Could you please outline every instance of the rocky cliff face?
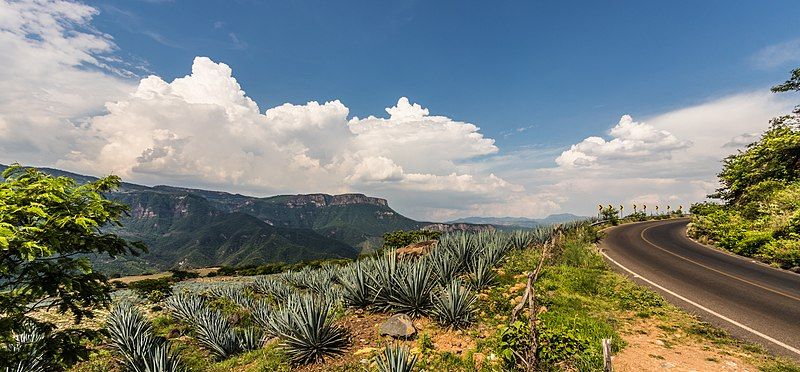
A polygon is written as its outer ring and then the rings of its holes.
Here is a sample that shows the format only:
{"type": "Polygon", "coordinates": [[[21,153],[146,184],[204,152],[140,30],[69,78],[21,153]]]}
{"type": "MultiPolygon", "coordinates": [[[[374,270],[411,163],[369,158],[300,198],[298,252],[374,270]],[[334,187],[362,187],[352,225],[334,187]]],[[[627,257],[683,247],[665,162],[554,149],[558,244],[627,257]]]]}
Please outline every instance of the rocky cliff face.
{"type": "Polygon", "coordinates": [[[337,206],[363,204],[387,207],[389,203],[384,199],[371,197],[361,194],[342,194],[338,195],[318,194],[305,194],[301,195],[294,195],[288,196],[284,204],[291,208],[298,207],[313,206],[318,207],[337,206]]]}
{"type": "Polygon", "coordinates": [[[455,223],[432,223],[422,227],[422,230],[428,230],[444,232],[451,232],[464,231],[469,232],[492,231],[496,230],[495,226],[483,224],[455,223]]]}

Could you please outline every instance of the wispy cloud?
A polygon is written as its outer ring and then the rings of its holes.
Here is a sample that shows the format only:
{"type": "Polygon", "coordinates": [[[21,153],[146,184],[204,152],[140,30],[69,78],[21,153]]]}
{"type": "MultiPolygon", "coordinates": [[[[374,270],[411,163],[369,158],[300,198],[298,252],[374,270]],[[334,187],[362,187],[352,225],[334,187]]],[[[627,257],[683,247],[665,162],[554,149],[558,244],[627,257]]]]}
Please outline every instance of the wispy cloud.
{"type": "Polygon", "coordinates": [[[228,35],[232,43],[232,48],[236,50],[243,50],[247,48],[248,44],[240,39],[235,33],[229,31],[228,35]]]}
{"type": "Polygon", "coordinates": [[[157,31],[146,26],[141,17],[137,14],[131,11],[107,4],[102,6],[102,9],[111,15],[119,25],[129,32],[146,36],[155,41],[163,45],[174,48],[182,49],[183,47],[178,43],[166,37],[157,31]]]}
{"type": "Polygon", "coordinates": [[[800,62],[800,38],[795,39],[768,46],[755,53],[752,57],[752,61],[757,67],[764,68],[773,68],[785,65],[791,63],[800,62]]]}
{"type": "Polygon", "coordinates": [[[512,135],[521,133],[534,128],[538,127],[538,125],[528,125],[530,126],[519,127],[514,129],[502,131],[500,134],[504,137],[508,137],[512,135]]]}

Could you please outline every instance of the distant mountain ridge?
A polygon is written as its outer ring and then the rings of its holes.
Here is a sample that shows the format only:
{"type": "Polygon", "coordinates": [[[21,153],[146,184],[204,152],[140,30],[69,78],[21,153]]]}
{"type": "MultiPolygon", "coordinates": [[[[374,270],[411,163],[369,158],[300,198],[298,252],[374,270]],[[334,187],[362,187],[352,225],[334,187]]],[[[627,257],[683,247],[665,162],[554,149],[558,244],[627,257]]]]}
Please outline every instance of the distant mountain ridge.
{"type": "MultiPolygon", "coordinates": [[[[149,253],[138,257],[125,256],[114,259],[94,256],[93,261],[98,268],[109,273],[134,274],[178,267],[185,268],[222,265],[262,264],[269,262],[293,262],[329,258],[353,258],[362,252],[369,252],[382,245],[382,235],[390,231],[428,228],[445,231],[491,229],[491,226],[464,223],[448,224],[421,222],[408,218],[391,209],[386,200],[355,193],[336,195],[320,194],[281,195],[261,198],[223,192],[170,186],[145,186],[124,182],[118,190],[108,196],[130,206],[130,215],[124,218],[122,228],[109,228],[113,232],[129,239],[142,241],[149,246],[149,253]]],[[[67,176],[81,183],[93,181],[97,178],[50,168],[38,168],[43,172],[56,176],[67,176]]],[[[0,171],[7,167],[0,165],[0,171]]]]}
{"type": "Polygon", "coordinates": [[[570,222],[585,219],[589,218],[568,213],[563,213],[561,214],[553,214],[541,219],[536,219],[521,217],[470,217],[462,218],[446,222],[450,224],[466,223],[471,224],[484,224],[500,226],[512,226],[528,228],[533,228],[539,226],[570,222]]]}

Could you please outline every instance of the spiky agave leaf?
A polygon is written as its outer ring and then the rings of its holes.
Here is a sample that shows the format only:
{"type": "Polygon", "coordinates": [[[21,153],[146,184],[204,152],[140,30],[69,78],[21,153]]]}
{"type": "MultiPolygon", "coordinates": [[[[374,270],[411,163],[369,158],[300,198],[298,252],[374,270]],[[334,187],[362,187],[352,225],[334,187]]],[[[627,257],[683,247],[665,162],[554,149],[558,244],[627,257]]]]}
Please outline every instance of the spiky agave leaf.
{"type": "Polygon", "coordinates": [[[240,345],[243,350],[248,351],[257,350],[263,347],[265,339],[264,333],[261,329],[257,328],[246,328],[237,331],[237,337],[240,345]]]}
{"type": "Polygon", "coordinates": [[[417,356],[410,353],[409,349],[405,347],[393,346],[389,346],[387,345],[381,355],[375,357],[375,361],[378,372],[411,372],[417,361],[417,356]]]}
{"type": "Polygon", "coordinates": [[[255,280],[252,286],[255,292],[262,294],[271,298],[276,302],[285,302],[290,295],[295,291],[282,280],[272,278],[262,277],[255,280]]]}
{"type": "Polygon", "coordinates": [[[367,271],[367,266],[359,262],[356,262],[349,267],[347,271],[340,276],[340,280],[343,291],[343,299],[346,305],[359,308],[365,308],[373,304],[374,297],[370,283],[371,279],[367,271]]]}
{"type": "Polygon", "coordinates": [[[281,340],[281,346],[294,362],[303,364],[323,361],[327,357],[342,354],[349,342],[346,330],[333,325],[330,310],[330,303],[316,300],[308,295],[297,301],[292,312],[284,311],[272,319],[276,324],[271,327],[272,331],[277,333],[281,340]]]}
{"type": "Polygon", "coordinates": [[[460,264],[451,252],[445,249],[435,249],[427,258],[431,263],[433,270],[433,272],[436,278],[437,284],[443,286],[459,276],[460,272],[460,264]]]}
{"type": "Polygon", "coordinates": [[[441,325],[458,329],[462,329],[468,327],[474,319],[476,308],[475,306],[477,299],[474,293],[464,286],[460,280],[455,279],[433,296],[433,305],[432,314],[441,325]]]}
{"type": "Polygon", "coordinates": [[[288,271],[280,275],[284,281],[298,289],[309,289],[308,279],[310,275],[311,270],[307,268],[303,268],[302,270],[298,271],[288,271]]]}
{"type": "Polygon", "coordinates": [[[196,322],[197,317],[206,306],[204,297],[195,294],[179,293],[168,297],[165,301],[165,306],[175,319],[192,324],[196,322]]]}
{"type": "Polygon", "coordinates": [[[475,290],[479,291],[491,285],[496,277],[496,273],[492,269],[493,267],[490,261],[483,255],[477,255],[469,265],[469,279],[470,283],[475,290]]]}
{"type": "Polygon", "coordinates": [[[120,304],[112,310],[107,321],[107,328],[113,345],[123,357],[123,364],[126,370],[138,372],[161,371],[178,371],[182,369],[179,359],[168,352],[168,344],[163,338],[155,336],[150,323],[139,310],[129,304],[120,304]],[[157,366],[161,369],[153,369],[157,366]]]}
{"type": "Polygon", "coordinates": [[[145,363],[145,368],[143,372],[160,372],[179,371],[183,371],[184,369],[179,358],[172,356],[169,351],[167,342],[153,348],[145,363]]]}
{"type": "Polygon", "coordinates": [[[478,247],[470,234],[463,232],[459,232],[449,236],[447,248],[452,254],[458,263],[461,272],[467,271],[471,262],[477,254],[478,247]]]}
{"type": "Polygon", "coordinates": [[[380,311],[389,311],[392,307],[392,301],[395,295],[396,288],[395,285],[395,280],[399,266],[395,250],[389,250],[386,254],[373,260],[371,263],[372,265],[370,279],[370,283],[373,306],[380,311]]]}
{"type": "Polygon", "coordinates": [[[272,314],[274,309],[267,301],[262,299],[254,302],[250,310],[250,312],[254,322],[263,328],[268,328],[269,320],[272,314]]]}
{"type": "Polygon", "coordinates": [[[333,271],[322,269],[314,270],[309,272],[305,279],[305,286],[312,291],[318,294],[324,294],[330,289],[334,282],[334,275],[333,271]]]}
{"type": "Polygon", "coordinates": [[[518,250],[526,248],[533,243],[533,237],[531,233],[527,231],[521,230],[516,230],[510,234],[509,239],[510,244],[513,249],[518,249],[518,250]]]}
{"type": "Polygon", "coordinates": [[[426,313],[432,307],[430,293],[434,286],[434,280],[431,274],[431,266],[428,260],[416,260],[418,261],[406,262],[401,266],[399,266],[392,280],[394,290],[388,303],[393,311],[407,314],[412,317],[417,317],[426,313]]]}
{"type": "Polygon", "coordinates": [[[291,327],[293,314],[295,314],[298,310],[300,298],[299,295],[293,295],[284,303],[272,309],[272,311],[261,319],[257,320],[264,329],[267,336],[272,337],[279,337],[283,334],[287,333],[291,327]]]}
{"type": "Polygon", "coordinates": [[[246,291],[244,287],[228,286],[217,287],[210,290],[208,295],[213,298],[221,298],[229,300],[239,306],[247,309],[251,307],[254,299],[250,296],[248,291],[246,291]]]}
{"type": "Polygon", "coordinates": [[[491,266],[496,267],[505,256],[507,254],[509,245],[505,241],[501,240],[494,240],[487,242],[484,246],[482,254],[487,260],[491,266]]]}
{"type": "Polygon", "coordinates": [[[7,344],[7,348],[16,359],[10,367],[6,367],[6,372],[43,372],[48,368],[50,364],[45,355],[45,346],[46,338],[44,333],[40,331],[34,323],[28,323],[23,327],[23,331],[14,335],[14,342],[7,344]]]}
{"type": "Polygon", "coordinates": [[[227,318],[223,313],[208,308],[204,308],[197,317],[194,326],[197,340],[201,343],[219,359],[224,359],[242,351],[242,348],[236,333],[231,325],[228,323],[227,318]]]}

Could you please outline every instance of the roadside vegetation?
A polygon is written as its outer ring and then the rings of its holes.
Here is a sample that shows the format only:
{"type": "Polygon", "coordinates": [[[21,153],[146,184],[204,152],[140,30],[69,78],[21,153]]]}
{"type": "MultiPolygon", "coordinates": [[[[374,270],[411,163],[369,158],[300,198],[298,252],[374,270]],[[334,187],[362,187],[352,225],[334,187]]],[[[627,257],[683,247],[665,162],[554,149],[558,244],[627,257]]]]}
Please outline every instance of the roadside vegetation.
{"type": "MultiPolygon", "coordinates": [[[[800,105],[793,113],[773,119],[768,130],[761,135],[759,140],[748,145],[746,149],[724,159],[723,169],[718,176],[723,186],[709,197],[720,199],[722,203],[703,203],[693,205],[691,209],[693,219],[688,233],[702,242],[709,243],[741,255],[757,258],[771,265],[800,272],[800,105]]],[[[791,80],[772,88],[773,92],[783,92],[800,91],[800,68],[793,70],[791,80]]]]}

